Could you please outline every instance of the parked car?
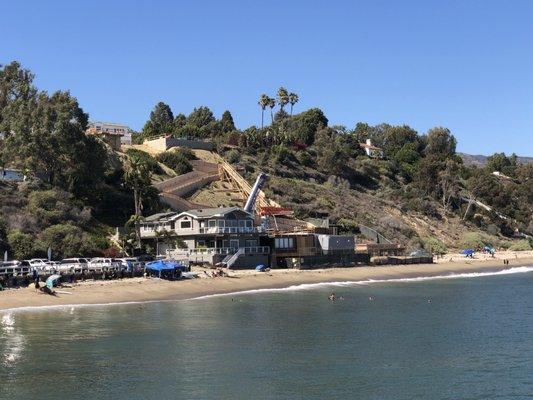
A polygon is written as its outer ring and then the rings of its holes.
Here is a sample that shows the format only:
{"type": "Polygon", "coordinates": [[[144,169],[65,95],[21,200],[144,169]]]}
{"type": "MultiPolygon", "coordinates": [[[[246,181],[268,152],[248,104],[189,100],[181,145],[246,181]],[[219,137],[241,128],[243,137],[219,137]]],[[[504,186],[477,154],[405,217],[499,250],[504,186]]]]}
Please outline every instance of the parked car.
{"type": "Polygon", "coordinates": [[[114,259],[121,264],[121,268],[130,271],[134,270],[136,268],[142,268],[142,264],[137,258],[133,257],[128,257],[130,258],[120,258],[114,259]]]}
{"type": "Polygon", "coordinates": [[[46,271],[46,269],[48,266],[47,262],[49,261],[46,259],[38,258],[33,259],[27,260],[32,268],[34,268],[38,271],[46,271]]]}
{"type": "Polygon", "coordinates": [[[88,260],[84,258],[68,258],[62,260],[57,267],[58,272],[67,272],[80,273],[88,270],[88,260]]]}
{"type": "Polygon", "coordinates": [[[13,260],[11,261],[7,261],[2,263],[0,267],[0,275],[6,275],[21,276],[28,275],[31,271],[31,266],[27,260],[18,261],[20,260],[13,260]]]}
{"type": "Polygon", "coordinates": [[[122,268],[121,262],[115,259],[109,258],[103,258],[99,257],[91,259],[88,266],[89,270],[98,272],[114,270],[118,270],[122,268]]]}

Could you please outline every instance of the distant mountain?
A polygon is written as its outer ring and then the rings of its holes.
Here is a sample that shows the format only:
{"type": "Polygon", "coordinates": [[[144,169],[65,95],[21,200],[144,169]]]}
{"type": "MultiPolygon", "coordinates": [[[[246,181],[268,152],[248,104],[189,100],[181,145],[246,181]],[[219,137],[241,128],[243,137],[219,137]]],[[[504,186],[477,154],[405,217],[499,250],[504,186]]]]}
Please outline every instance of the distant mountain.
{"type": "MultiPolygon", "coordinates": [[[[481,166],[485,165],[488,156],[480,155],[473,155],[462,153],[458,153],[466,165],[474,165],[481,166]]],[[[517,157],[518,162],[522,164],[533,163],[533,157],[524,157],[518,156],[518,159],[517,157]]]]}

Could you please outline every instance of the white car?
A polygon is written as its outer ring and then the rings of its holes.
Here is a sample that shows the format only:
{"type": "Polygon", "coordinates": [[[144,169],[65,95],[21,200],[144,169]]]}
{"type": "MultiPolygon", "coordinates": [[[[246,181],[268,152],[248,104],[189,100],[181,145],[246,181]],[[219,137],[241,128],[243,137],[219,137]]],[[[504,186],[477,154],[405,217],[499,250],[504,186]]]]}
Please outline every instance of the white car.
{"type": "Polygon", "coordinates": [[[83,271],[88,269],[88,263],[87,259],[83,258],[68,258],[62,260],[57,267],[58,272],[70,272],[79,273],[83,271]]]}
{"type": "Polygon", "coordinates": [[[138,261],[138,259],[134,257],[131,257],[127,258],[119,258],[113,259],[121,264],[121,268],[130,270],[131,269],[142,265],[142,263],[138,261]]]}
{"type": "Polygon", "coordinates": [[[28,275],[31,271],[30,263],[26,260],[18,261],[20,260],[13,260],[11,261],[2,262],[0,266],[0,275],[15,275],[13,276],[28,275]]]}
{"type": "Polygon", "coordinates": [[[89,265],[89,270],[99,272],[103,271],[116,270],[121,269],[121,262],[111,258],[105,258],[97,257],[99,258],[94,258],[90,260],[89,265]]]}
{"type": "Polygon", "coordinates": [[[48,260],[46,259],[37,258],[33,259],[27,260],[32,268],[34,268],[38,270],[39,271],[46,271],[46,267],[49,265],[47,264],[48,260]]]}

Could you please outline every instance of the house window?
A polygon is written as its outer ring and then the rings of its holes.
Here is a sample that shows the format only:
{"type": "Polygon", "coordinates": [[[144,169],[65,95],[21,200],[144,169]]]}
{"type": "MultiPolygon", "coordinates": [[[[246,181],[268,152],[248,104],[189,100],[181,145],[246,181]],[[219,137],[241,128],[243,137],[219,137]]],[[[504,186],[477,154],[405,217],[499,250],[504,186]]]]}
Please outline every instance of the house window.
{"type": "Polygon", "coordinates": [[[171,230],[175,230],[175,221],[171,221],[170,224],[170,228],[171,230]]]}
{"type": "Polygon", "coordinates": [[[218,227],[222,227],[220,228],[224,227],[224,220],[219,220],[217,221],[218,223],[218,227]]]}
{"type": "Polygon", "coordinates": [[[208,225],[211,229],[212,228],[216,227],[216,220],[210,220],[208,221],[208,225]]]}
{"type": "Polygon", "coordinates": [[[205,247],[205,240],[198,240],[197,245],[199,247],[205,247]]]}
{"type": "Polygon", "coordinates": [[[188,220],[184,221],[181,221],[180,226],[181,229],[190,229],[191,227],[191,221],[187,221],[188,220]]]}
{"type": "Polygon", "coordinates": [[[290,249],[294,248],[294,238],[276,238],[275,241],[275,247],[278,249],[290,249]]]}
{"type": "Polygon", "coordinates": [[[245,221],[246,227],[250,228],[253,227],[253,221],[251,220],[247,220],[245,221]]]}
{"type": "Polygon", "coordinates": [[[238,221],[239,223],[239,227],[245,227],[245,225],[246,221],[244,220],[240,220],[238,221]]]}

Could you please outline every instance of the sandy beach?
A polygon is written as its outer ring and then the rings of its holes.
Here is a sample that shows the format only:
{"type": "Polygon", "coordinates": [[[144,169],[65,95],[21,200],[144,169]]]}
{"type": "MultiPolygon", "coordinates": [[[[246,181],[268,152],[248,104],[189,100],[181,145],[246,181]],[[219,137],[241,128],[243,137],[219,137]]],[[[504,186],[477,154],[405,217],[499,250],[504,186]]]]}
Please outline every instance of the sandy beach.
{"type": "Polygon", "coordinates": [[[229,271],[229,277],[206,278],[203,269],[195,269],[202,278],[172,282],[153,278],[138,278],[110,281],[88,281],[75,284],[70,287],[62,287],[57,290],[68,293],[59,293],[56,297],[36,292],[33,286],[0,292],[0,310],[19,308],[68,305],[117,303],[189,299],[207,295],[228,293],[258,289],[289,287],[295,285],[328,282],[376,280],[433,276],[475,272],[496,271],[526,265],[533,265],[533,253],[524,252],[503,257],[469,260],[455,258],[456,262],[445,259],[433,264],[390,266],[373,266],[308,270],[275,270],[265,273],[259,273],[249,270],[229,271]],[[507,266],[503,265],[502,258],[508,258],[511,263],[507,266]]]}

